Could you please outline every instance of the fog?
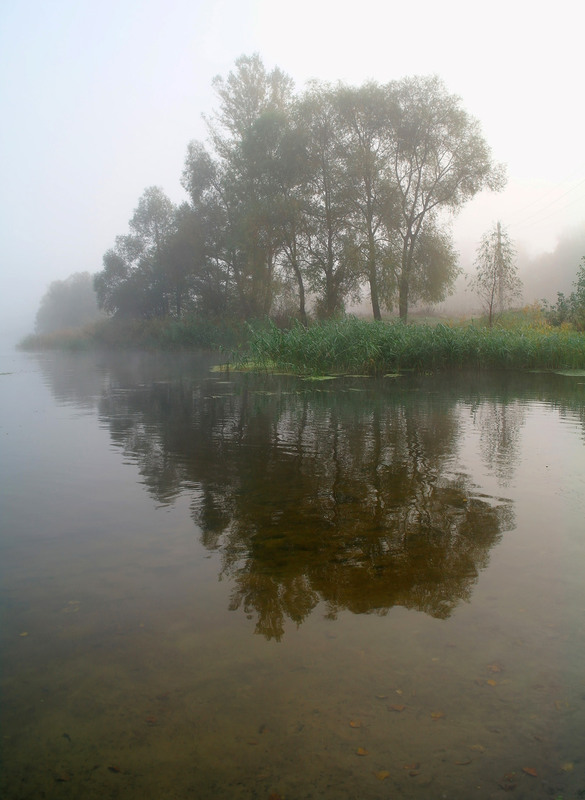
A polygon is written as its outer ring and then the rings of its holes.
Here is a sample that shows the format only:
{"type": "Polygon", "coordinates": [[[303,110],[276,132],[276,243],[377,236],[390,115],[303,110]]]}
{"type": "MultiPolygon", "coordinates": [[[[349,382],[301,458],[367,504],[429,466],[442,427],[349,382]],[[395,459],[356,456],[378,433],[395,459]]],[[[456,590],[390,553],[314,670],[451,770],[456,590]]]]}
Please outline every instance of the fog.
{"type": "Polygon", "coordinates": [[[478,195],[454,220],[453,231],[463,269],[470,269],[480,236],[499,219],[518,247],[528,300],[570,289],[570,281],[552,254],[585,229],[585,157],[582,150],[581,33],[577,3],[560,0],[552,10],[498,0],[482,9],[457,0],[436,4],[427,0],[408,8],[366,0],[354,7],[324,0],[317,3],[299,0],[294,6],[262,0],[224,0],[164,3],[159,0],[106,0],[99,4],[81,4],[68,0],[26,0],[0,11],[0,94],[4,120],[0,130],[1,198],[0,337],[14,340],[32,330],[38,304],[49,283],[81,271],[97,272],[102,267],[102,255],[126,227],[144,187],[159,184],[174,202],[186,199],[179,183],[188,141],[207,136],[202,116],[217,107],[211,85],[213,75],[227,75],[238,55],[259,52],[267,67],[278,66],[293,77],[299,90],[310,77],[359,84],[369,79],[384,82],[415,74],[438,74],[479,122],[496,160],[507,164],[508,184],[503,193],[478,195]],[[550,274],[559,274],[558,288],[550,274]]]}

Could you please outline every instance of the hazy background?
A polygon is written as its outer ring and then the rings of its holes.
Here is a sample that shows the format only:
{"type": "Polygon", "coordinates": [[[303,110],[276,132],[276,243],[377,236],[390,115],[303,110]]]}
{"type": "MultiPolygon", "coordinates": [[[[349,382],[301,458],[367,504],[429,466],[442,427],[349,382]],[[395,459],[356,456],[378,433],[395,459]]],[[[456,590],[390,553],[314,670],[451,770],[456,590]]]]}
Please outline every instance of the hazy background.
{"type": "Polygon", "coordinates": [[[570,287],[585,249],[585,171],[583,89],[583,12],[577,0],[563,0],[538,8],[531,2],[495,0],[484,6],[460,0],[424,0],[409,5],[371,0],[346,5],[338,0],[299,0],[287,4],[273,0],[103,0],[89,3],[82,0],[3,0],[0,12],[0,189],[0,336],[15,339],[32,330],[37,306],[49,283],[77,272],[101,270],[103,254],[123,232],[144,188],[159,184],[174,202],[186,199],[179,182],[188,140],[207,136],[201,115],[218,107],[210,83],[215,74],[227,75],[239,55],[258,52],[268,69],[276,65],[292,76],[299,90],[310,77],[359,84],[371,78],[381,82],[411,75],[437,73],[479,121],[496,160],[507,164],[509,181],[505,193],[480,195],[458,216],[453,231],[463,267],[469,269],[480,237],[498,218],[518,245],[527,301],[570,287]],[[567,260],[577,259],[569,271],[560,267],[559,254],[564,248],[567,260]]]}

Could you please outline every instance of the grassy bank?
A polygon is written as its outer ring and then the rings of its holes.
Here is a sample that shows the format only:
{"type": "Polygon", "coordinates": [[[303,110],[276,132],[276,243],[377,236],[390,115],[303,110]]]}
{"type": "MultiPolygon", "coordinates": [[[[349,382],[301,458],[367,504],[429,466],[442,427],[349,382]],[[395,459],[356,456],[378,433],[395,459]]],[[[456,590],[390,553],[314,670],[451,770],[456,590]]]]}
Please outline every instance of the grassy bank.
{"type": "Polygon", "coordinates": [[[426,324],[404,325],[398,322],[376,322],[349,317],[338,320],[316,323],[306,328],[298,324],[284,330],[271,323],[239,324],[216,324],[193,318],[181,320],[105,320],[80,330],[64,331],[43,336],[29,336],[19,346],[28,350],[51,349],[81,350],[98,349],[145,349],[169,351],[202,348],[222,349],[234,352],[239,348],[240,355],[231,359],[234,366],[277,370],[309,375],[348,373],[355,374],[383,374],[405,370],[428,371],[451,369],[585,369],[585,334],[516,322],[490,329],[480,324],[426,324]]]}
{"type": "Polygon", "coordinates": [[[25,350],[44,350],[48,349],[77,350],[106,349],[110,350],[131,349],[174,350],[197,348],[234,348],[245,339],[247,331],[242,325],[217,323],[193,318],[183,319],[121,320],[107,319],[80,329],[60,331],[43,335],[30,335],[20,342],[19,348],[25,350]]]}
{"type": "Polygon", "coordinates": [[[360,374],[382,374],[405,370],[430,371],[438,370],[487,368],[498,369],[585,369],[585,335],[576,332],[552,330],[536,330],[527,326],[506,329],[502,327],[488,328],[477,325],[404,325],[400,323],[371,322],[349,317],[341,320],[316,324],[306,329],[299,324],[288,330],[281,330],[272,324],[252,329],[245,361],[239,365],[252,364],[258,367],[307,374],[345,373],[360,374]]]}

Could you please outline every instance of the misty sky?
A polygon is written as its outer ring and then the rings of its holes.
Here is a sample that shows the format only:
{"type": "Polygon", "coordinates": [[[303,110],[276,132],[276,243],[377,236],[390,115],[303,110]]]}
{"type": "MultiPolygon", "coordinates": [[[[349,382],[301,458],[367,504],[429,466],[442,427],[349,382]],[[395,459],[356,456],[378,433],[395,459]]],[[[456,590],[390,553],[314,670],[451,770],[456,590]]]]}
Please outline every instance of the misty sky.
{"type": "Polygon", "coordinates": [[[554,249],[558,236],[585,224],[585,171],[583,91],[583,13],[577,0],[561,0],[545,6],[522,0],[498,0],[482,5],[461,0],[425,0],[410,4],[365,0],[351,4],[336,0],[214,0],[50,0],[3,0],[0,12],[0,189],[0,334],[31,332],[38,304],[49,283],[78,271],[99,271],[104,253],[123,232],[145,187],[159,184],[175,203],[186,198],[179,182],[188,141],[207,136],[201,115],[218,107],[210,83],[215,74],[227,75],[239,55],[259,52],[267,68],[278,66],[292,76],[299,90],[310,77],[359,85],[369,78],[382,82],[417,74],[439,74],[450,91],[462,96],[464,107],[479,120],[495,159],[508,165],[508,187],[504,193],[481,195],[458,216],[453,230],[461,252],[473,252],[481,235],[499,218],[517,244],[533,254],[554,249]]]}

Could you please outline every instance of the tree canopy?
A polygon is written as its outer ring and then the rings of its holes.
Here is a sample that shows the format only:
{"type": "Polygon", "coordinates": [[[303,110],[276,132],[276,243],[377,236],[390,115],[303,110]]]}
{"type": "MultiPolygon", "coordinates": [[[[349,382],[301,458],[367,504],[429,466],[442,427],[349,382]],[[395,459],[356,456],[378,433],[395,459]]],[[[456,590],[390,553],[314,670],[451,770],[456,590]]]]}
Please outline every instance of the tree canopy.
{"type": "Polygon", "coordinates": [[[87,272],[79,272],[73,274],[64,280],[53,281],[48,287],[40,302],[35,321],[35,329],[37,334],[46,334],[64,330],[78,328],[95,321],[101,316],[98,306],[98,301],[94,290],[92,276],[87,272]]]}
{"type": "Polygon", "coordinates": [[[189,200],[176,208],[157,186],[145,190],[129,223],[130,233],[116,238],[94,283],[102,309],[119,316],[166,316],[194,312],[207,317],[254,318],[280,313],[306,322],[309,304],[320,318],[340,313],[365,290],[369,295],[373,316],[379,320],[383,310],[397,309],[405,322],[411,303],[441,301],[451,290],[458,268],[449,226],[451,216],[479,191],[503,187],[503,170],[495,164],[477,123],[437,77],[417,77],[381,84],[372,81],[358,87],[314,81],[296,94],[292,80],[279,69],[267,70],[258,55],[239,57],[228,76],[213,79],[219,109],[208,119],[209,141],[189,143],[182,179],[189,200]]]}

